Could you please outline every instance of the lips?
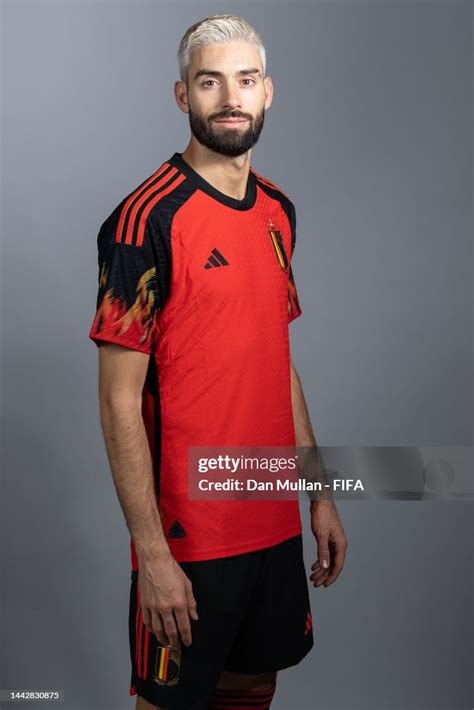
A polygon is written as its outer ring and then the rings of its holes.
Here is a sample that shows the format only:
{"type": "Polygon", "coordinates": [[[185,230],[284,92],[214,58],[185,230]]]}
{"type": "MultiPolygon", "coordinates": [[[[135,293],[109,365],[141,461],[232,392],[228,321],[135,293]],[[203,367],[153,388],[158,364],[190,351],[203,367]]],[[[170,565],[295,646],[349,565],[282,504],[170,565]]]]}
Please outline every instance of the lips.
{"type": "Polygon", "coordinates": [[[249,120],[245,119],[239,119],[215,119],[214,121],[218,123],[237,125],[240,124],[245,123],[249,120]]]}

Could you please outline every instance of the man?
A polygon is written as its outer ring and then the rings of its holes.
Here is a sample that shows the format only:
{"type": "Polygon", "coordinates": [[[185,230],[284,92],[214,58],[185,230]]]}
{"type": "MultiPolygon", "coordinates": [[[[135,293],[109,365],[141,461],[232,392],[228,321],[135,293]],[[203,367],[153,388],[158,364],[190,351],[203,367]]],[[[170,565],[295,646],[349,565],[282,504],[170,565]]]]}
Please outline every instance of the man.
{"type": "MultiPolygon", "coordinates": [[[[260,135],[273,92],[271,79],[265,76],[265,52],[258,33],[240,17],[224,15],[207,18],[189,28],[180,43],[179,56],[181,80],[174,85],[178,107],[189,116],[191,138],[183,154],[176,153],[118,204],[99,232],[99,289],[96,314],[89,335],[99,347],[99,390],[101,422],[114,481],[130,534],[132,575],[129,620],[132,673],[130,694],[137,694],[137,709],[270,708],[278,670],[297,664],[313,646],[312,620],[302,552],[301,524],[298,500],[193,500],[188,496],[188,451],[191,446],[316,446],[298,375],[290,360],[288,323],[301,313],[291,266],[296,233],[294,205],[280,189],[250,168],[251,150],[260,135]]],[[[342,569],[346,546],[344,533],[332,500],[311,501],[311,524],[318,543],[319,559],[312,567],[312,584],[330,586],[342,569]]]]}

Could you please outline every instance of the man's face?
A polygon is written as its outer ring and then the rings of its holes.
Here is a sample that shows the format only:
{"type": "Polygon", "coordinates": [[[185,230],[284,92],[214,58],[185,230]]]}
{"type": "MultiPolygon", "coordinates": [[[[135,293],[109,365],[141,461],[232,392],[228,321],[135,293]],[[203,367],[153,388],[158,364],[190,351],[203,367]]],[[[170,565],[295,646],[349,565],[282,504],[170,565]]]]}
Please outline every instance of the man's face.
{"type": "Polygon", "coordinates": [[[270,106],[272,93],[271,80],[263,77],[263,70],[258,49],[245,42],[228,42],[210,45],[194,51],[188,74],[187,91],[187,106],[191,131],[199,143],[216,152],[228,156],[236,157],[245,153],[254,146],[258,139],[264,123],[265,109],[270,106]]]}

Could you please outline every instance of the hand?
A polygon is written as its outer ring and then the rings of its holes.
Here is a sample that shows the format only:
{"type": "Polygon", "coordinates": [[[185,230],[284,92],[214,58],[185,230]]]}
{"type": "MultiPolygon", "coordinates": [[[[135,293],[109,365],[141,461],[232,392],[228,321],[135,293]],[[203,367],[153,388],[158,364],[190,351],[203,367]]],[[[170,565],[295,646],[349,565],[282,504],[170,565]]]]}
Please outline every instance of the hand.
{"type": "Polygon", "coordinates": [[[314,588],[324,583],[325,587],[330,586],[337,578],[342,570],[348,545],[337,511],[332,501],[311,501],[311,528],[317,542],[318,550],[318,558],[310,568],[314,571],[309,578],[313,583],[314,588]]]}
{"type": "Polygon", "coordinates": [[[192,584],[169,551],[168,554],[146,561],[139,561],[138,585],[143,619],[146,628],[158,638],[159,642],[177,649],[181,648],[181,640],[186,646],[191,645],[192,639],[190,619],[195,620],[199,618],[196,610],[197,604],[192,591],[192,584]]]}

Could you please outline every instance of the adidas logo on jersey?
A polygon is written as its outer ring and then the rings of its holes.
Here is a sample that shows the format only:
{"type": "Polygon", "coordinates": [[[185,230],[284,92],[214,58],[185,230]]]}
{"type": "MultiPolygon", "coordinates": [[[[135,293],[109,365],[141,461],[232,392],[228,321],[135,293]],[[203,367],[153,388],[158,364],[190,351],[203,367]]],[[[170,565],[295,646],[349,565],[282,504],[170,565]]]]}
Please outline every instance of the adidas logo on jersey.
{"type": "Polygon", "coordinates": [[[172,538],[181,538],[186,536],[186,534],[182,526],[179,522],[180,521],[175,520],[171,526],[168,532],[167,537],[172,538]]]}
{"type": "Polygon", "coordinates": [[[209,257],[207,261],[204,265],[204,268],[207,269],[229,265],[229,263],[221,253],[215,248],[213,248],[209,257]]]}

